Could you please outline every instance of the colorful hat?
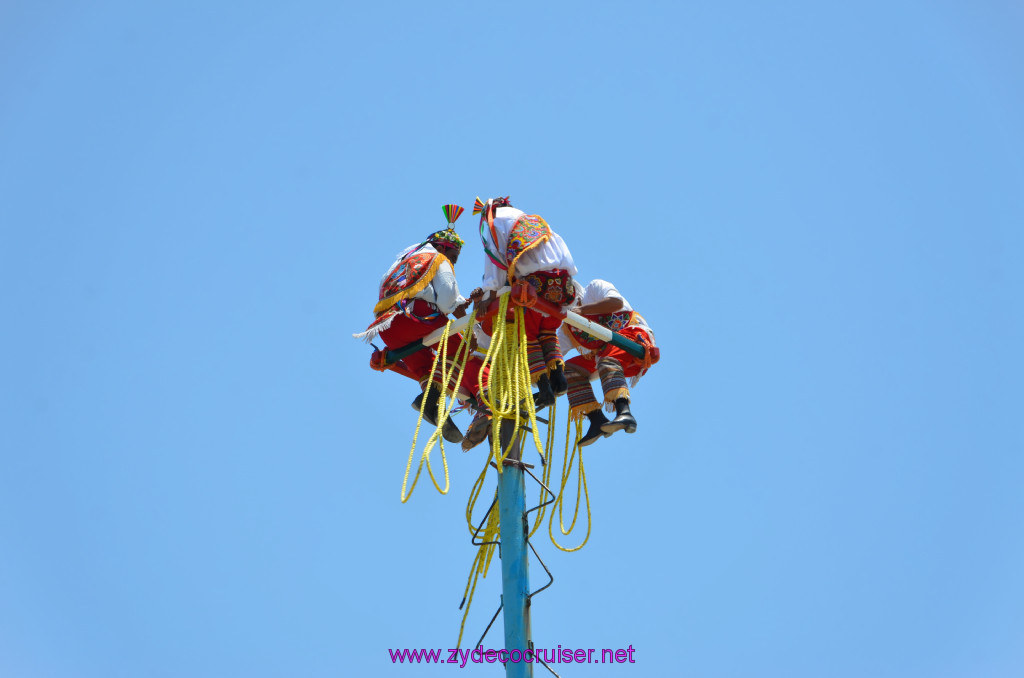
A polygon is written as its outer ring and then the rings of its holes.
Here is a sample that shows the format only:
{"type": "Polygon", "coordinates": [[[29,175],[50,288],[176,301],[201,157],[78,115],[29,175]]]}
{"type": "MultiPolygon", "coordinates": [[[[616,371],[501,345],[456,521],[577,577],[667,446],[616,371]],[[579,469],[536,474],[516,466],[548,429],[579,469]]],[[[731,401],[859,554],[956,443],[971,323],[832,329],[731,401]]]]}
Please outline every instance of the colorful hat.
{"type": "Polygon", "coordinates": [[[485,220],[490,221],[493,217],[494,210],[499,207],[511,207],[510,196],[493,198],[483,202],[478,195],[475,200],[472,215],[483,213],[481,216],[481,224],[485,220]]]}
{"type": "Polygon", "coordinates": [[[445,245],[456,248],[460,248],[464,245],[464,241],[458,236],[453,227],[454,223],[465,210],[461,206],[454,204],[447,204],[442,206],[442,210],[448,223],[447,228],[435,232],[428,236],[427,242],[445,245]]]}

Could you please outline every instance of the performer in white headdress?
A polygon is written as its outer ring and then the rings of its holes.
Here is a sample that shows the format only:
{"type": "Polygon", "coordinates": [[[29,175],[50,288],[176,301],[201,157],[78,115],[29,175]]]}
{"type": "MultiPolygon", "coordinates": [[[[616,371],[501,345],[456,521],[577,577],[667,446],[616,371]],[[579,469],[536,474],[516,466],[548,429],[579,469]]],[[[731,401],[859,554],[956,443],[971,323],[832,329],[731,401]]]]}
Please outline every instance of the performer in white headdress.
{"type": "MultiPolygon", "coordinates": [[[[562,238],[539,215],[529,215],[511,205],[509,197],[491,199],[485,202],[477,198],[473,213],[481,213],[480,233],[485,255],[483,280],[478,292],[491,293],[518,280],[524,280],[535,289],[539,297],[560,306],[567,306],[574,300],[575,290],[572,277],[578,273],[571,254],[562,238]]],[[[553,404],[555,396],[566,392],[567,382],[564,373],[564,359],[558,344],[557,331],[561,321],[526,308],[525,315],[531,378],[538,386],[537,407],[553,404]]]]}

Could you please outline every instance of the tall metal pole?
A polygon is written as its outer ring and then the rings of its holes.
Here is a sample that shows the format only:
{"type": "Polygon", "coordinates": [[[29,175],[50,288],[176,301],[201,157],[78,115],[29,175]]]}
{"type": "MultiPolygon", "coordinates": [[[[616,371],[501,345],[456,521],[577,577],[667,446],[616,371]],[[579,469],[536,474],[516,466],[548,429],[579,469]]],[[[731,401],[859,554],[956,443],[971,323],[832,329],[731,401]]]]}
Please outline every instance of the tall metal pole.
{"type": "Polygon", "coordinates": [[[500,441],[503,450],[512,447],[502,471],[499,475],[498,489],[502,573],[504,637],[510,660],[505,665],[507,678],[533,678],[533,663],[527,661],[531,635],[527,540],[525,494],[523,469],[519,464],[520,456],[514,421],[503,420],[500,429],[500,441]]]}

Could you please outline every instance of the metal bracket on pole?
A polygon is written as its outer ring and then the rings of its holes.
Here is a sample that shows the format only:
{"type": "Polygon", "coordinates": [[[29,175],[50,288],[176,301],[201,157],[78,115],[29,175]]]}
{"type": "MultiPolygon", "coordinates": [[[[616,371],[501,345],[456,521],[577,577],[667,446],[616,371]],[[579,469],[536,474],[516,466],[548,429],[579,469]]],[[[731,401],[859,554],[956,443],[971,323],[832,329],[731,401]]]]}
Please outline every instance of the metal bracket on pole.
{"type": "MultiPolygon", "coordinates": [[[[482,646],[482,642],[491,627],[498,616],[501,612],[503,608],[503,601],[501,601],[498,608],[494,614],[491,620],[488,624],[480,638],[477,644],[473,646],[473,649],[482,646]]],[[[500,595],[499,598],[501,600],[500,595]]]]}
{"type": "Polygon", "coordinates": [[[549,577],[549,582],[537,590],[530,593],[528,597],[532,606],[532,599],[541,592],[551,586],[554,581],[554,577],[541,558],[533,545],[529,540],[527,543],[546,573],[549,577]]]}
{"type": "Polygon", "coordinates": [[[557,496],[535,475],[531,471],[527,470],[535,467],[532,465],[524,464],[524,471],[530,475],[552,498],[548,501],[544,502],[526,511],[524,515],[528,515],[529,513],[555,502],[557,500],[557,496]]]}
{"type": "MultiPolygon", "coordinates": [[[[542,503],[528,510],[524,514],[524,521],[526,521],[529,513],[555,502],[557,497],[540,479],[529,470],[532,466],[524,464],[524,471],[532,477],[550,496],[550,500],[542,503]]],[[[553,575],[539,555],[528,535],[526,540],[528,545],[545,571],[549,578],[549,582],[545,585],[528,595],[532,605],[532,598],[553,584],[554,580],[553,575]]],[[[527,536],[530,531],[527,530],[527,536]]]]}
{"type": "Polygon", "coordinates": [[[475,546],[480,546],[493,544],[497,544],[499,548],[499,559],[500,557],[500,541],[477,542],[476,539],[483,529],[483,525],[494,508],[498,500],[496,496],[485,513],[479,524],[474,531],[473,535],[471,537],[471,543],[475,546]]]}
{"type": "Polygon", "coordinates": [[[542,664],[549,672],[557,678],[561,678],[549,665],[538,657],[534,648],[534,645],[531,640],[530,651],[533,657],[534,662],[542,664]]]}

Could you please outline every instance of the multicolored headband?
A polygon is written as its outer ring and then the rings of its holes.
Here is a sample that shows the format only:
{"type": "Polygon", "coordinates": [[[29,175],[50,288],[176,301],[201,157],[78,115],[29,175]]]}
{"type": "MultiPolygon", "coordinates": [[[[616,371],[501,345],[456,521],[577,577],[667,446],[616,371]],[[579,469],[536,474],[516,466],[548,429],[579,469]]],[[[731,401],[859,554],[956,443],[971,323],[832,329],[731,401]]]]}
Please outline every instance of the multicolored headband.
{"type": "Polygon", "coordinates": [[[448,228],[436,232],[427,237],[427,242],[445,244],[449,245],[456,248],[461,248],[464,244],[464,240],[460,238],[453,228],[448,228]]]}

